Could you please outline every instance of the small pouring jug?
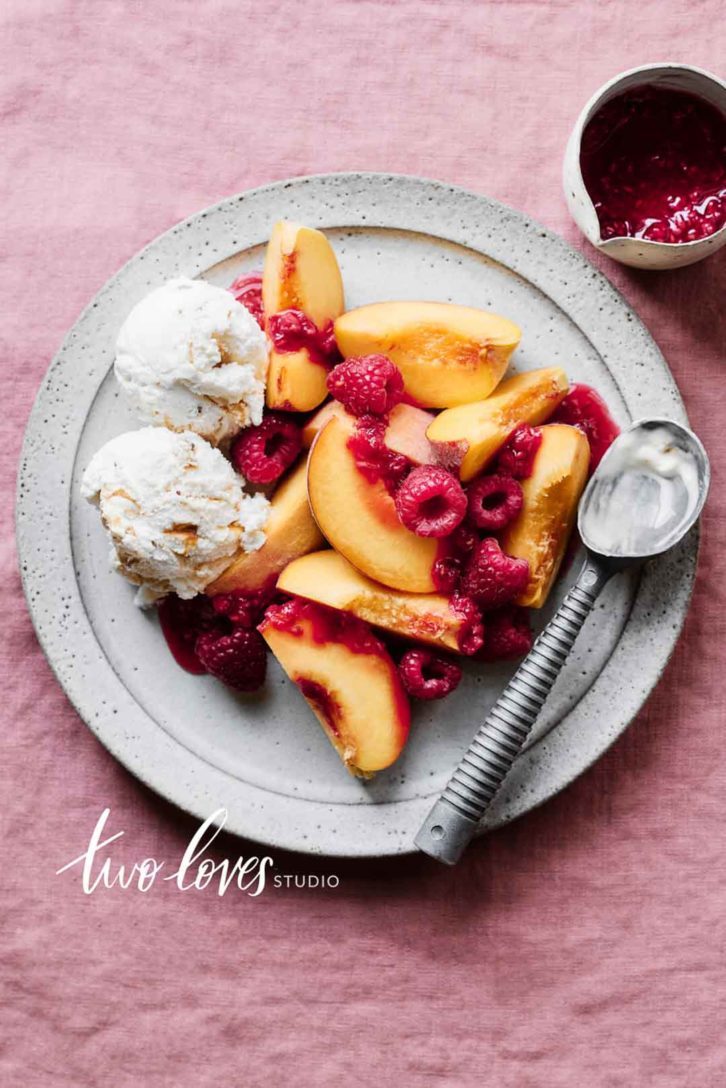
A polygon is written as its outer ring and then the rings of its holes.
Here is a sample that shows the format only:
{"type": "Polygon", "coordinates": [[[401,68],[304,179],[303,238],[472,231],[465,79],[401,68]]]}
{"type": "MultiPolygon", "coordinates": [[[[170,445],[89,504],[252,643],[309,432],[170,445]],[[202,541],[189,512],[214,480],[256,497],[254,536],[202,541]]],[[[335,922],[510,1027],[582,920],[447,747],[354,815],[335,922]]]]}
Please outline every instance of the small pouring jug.
{"type": "Polygon", "coordinates": [[[571,215],[583,233],[595,248],[623,264],[646,269],[671,269],[695,263],[710,255],[726,244],[726,224],[709,237],[689,242],[668,243],[630,237],[602,239],[597,213],[583,180],[580,161],[582,137],[587,124],[603,105],[621,93],[638,86],[664,87],[691,93],[705,99],[726,114],[726,83],[707,71],[691,66],[675,64],[652,64],[631,69],[610,80],[594,94],[582,111],[569,138],[563,164],[563,179],[564,193],[571,215]]]}
{"type": "Polygon", "coordinates": [[[692,528],[703,508],[710,482],[709,460],[700,440],[687,428],[671,420],[653,419],[635,422],[613,442],[585,489],[578,509],[578,528],[588,555],[579,577],[490,712],[419,831],[415,843],[420,850],[445,863],[455,864],[476,832],[478,824],[522,748],[602,588],[615,573],[640,564],[672,548],[692,528]]]}

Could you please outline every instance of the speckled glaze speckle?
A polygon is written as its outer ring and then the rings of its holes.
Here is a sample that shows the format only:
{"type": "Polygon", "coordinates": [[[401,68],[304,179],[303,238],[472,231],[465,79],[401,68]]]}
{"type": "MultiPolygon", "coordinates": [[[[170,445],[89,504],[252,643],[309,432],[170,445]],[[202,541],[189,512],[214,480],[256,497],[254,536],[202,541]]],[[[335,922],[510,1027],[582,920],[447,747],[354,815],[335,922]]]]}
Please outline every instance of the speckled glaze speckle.
{"type": "MultiPolygon", "coordinates": [[[[95,511],[78,498],[78,478],[91,453],[106,439],[134,425],[109,374],[116,331],[129,310],[148,290],[178,272],[227,286],[237,274],[259,267],[272,221],[284,215],[325,228],[339,256],[350,306],[382,298],[429,297],[499,309],[524,327],[516,370],[561,363],[573,378],[597,385],[621,423],[650,413],[687,421],[679,393],[652,338],[608,282],[560,239],[521,215],[469,192],[421,179],[374,174],[337,174],[284,182],[235,197],[181,223],[137,255],[106,285],[74,326],[47,374],[28,423],[19,478],[17,513],[19,552],[27,600],[42,645],[71,702],[109,751],[150,787],[201,819],[226,806],[229,830],[275,847],[340,856],[379,856],[410,852],[416,830],[512,669],[468,665],[464,683],[444,704],[416,707],[410,744],[399,763],[367,785],[346,776],[310,712],[273,661],[266,693],[254,698],[237,697],[209,678],[193,678],[179,671],[165,648],[154,617],[134,609],[132,589],[107,568],[107,546],[95,511]]],[[[485,828],[503,824],[552,796],[592,763],[626,727],[658,680],[677,639],[686,612],[695,570],[697,539],[693,534],[679,549],[636,575],[614,580],[591,617],[531,739],[485,819],[485,828]]],[[[541,619],[546,621],[576,571],[574,567],[541,619]]]]}

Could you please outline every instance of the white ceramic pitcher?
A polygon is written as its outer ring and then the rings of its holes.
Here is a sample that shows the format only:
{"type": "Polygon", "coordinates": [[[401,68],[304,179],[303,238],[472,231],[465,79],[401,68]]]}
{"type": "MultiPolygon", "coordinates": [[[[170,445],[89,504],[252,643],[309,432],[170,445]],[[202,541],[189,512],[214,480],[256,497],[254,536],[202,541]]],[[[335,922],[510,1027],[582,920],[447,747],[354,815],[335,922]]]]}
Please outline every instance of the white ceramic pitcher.
{"type": "Polygon", "coordinates": [[[580,159],[582,134],[591,117],[608,101],[630,88],[646,85],[676,89],[697,95],[714,105],[726,114],[726,83],[710,73],[692,66],[665,63],[641,66],[620,74],[601,87],[584,107],[574,127],[566,149],[563,168],[563,185],[569,209],[575,221],[590,242],[599,250],[623,264],[646,269],[670,269],[692,264],[710,255],[726,244],[726,224],[710,237],[683,243],[665,243],[630,237],[602,239],[596,211],[582,178],[580,159]]]}

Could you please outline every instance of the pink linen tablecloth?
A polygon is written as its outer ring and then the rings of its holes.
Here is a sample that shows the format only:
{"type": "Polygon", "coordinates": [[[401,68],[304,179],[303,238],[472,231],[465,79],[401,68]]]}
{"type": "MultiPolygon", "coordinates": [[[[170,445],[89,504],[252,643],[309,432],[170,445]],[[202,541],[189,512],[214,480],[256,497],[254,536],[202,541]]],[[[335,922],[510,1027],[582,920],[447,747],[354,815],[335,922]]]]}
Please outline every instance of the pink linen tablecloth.
{"type": "MultiPolygon", "coordinates": [[[[726,774],[723,752],[725,611],[723,470],[726,447],[724,370],[726,255],[671,274],[640,274],[597,261],[646,321],[668,360],[716,468],[696,593],[684,636],[663,681],[636,723],[599,764],[547,806],[473,846],[463,865],[450,872],[421,857],[362,865],[274,855],[280,872],[339,876],[338,889],[267,888],[259,897],[178,891],[172,884],[83,895],[77,876],[54,871],[82,851],[102,807],[112,808],[110,831],[125,830],[116,859],[177,859],[196,825],[141,787],[105,753],[66,701],[38,647],[22,600],[12,536],[13,477],[25,421],[41,378],[64,333],[96,290],[138,248],[174,222],[229,194],[286,176],[351,168],[438,176],[514,205],[558,231],[595,260],[569,219],[560,192],[560,161],[568,131],[583,102],[606,78],[632,65],[669,58],[717,69],[726,43],[720,0],[477,3],[464,0],[298,0],[135,2],[76,0],[6,0],[2,15],[2,410],[3,579],[2,925],[0,1084],[10,1086],[149,1086],[401,1084],[533,1088],[722,1086],[726,1081],[723,1013],[726,1002],[726,774]]],[[[254,845],[227,839],[218,856],[254,852],[254,845]]]]}

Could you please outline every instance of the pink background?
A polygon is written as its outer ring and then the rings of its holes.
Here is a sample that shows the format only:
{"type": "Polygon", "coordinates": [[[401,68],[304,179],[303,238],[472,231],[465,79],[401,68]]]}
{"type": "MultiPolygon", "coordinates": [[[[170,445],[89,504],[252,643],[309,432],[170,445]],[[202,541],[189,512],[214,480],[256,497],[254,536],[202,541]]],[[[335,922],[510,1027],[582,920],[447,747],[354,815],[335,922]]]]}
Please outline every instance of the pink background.
{"type": "MultiPolygon", "coordinates": [[[[338,891],[267,889],[261,898],[176,891],[171,885],[83,896],[76,877],[53,872],[81,851],[102,807],[112,807],[112,830],[125,829],[117,860],[177,859],[195,825],[142,788],[106,754],[71,709],[43,659],[23,606],[12,540],[12,481],[23,427],[41,377],[68,327],[103,282],[143,244],[181,218],[233,192],[290,175],[346,169],[413,172],[459,183],[525,210],[596,260],[569,220],[560,192],[560,161],[568,130],[586,98],[618,69],[669,58],[715,68],[725,55],[725,27],[721,0],[469,3],[459,0],[120,3],[116,1],[8,0],[3,4],[1,246],[4,516],[1,554],[5,595],[2,786],[3,1038],[0,1083],[29,1086],[343,1084],[554,1086],[713,1086],[725,1083],[726,867],[723,854],[726,787],[722,734],[726,592],[720,574],[724,519],[724,255],[673,274],[639,274],[597,260],[649,325],[677,377],[693,422],[713,456],[715,475],[694,608],[666,677],[637,722],[597,766],[547,806],[472,847],[465,863],[452,872],[422,858],[361,865],[275,856],[277,871],[337,873],[338,891]]],[[[227,839],[222,850],[232,857],[255,847],[227,839]]]]}

